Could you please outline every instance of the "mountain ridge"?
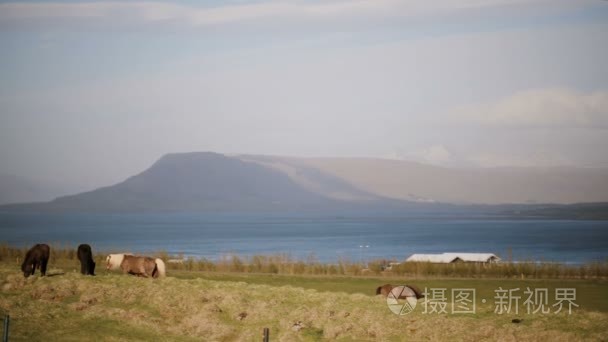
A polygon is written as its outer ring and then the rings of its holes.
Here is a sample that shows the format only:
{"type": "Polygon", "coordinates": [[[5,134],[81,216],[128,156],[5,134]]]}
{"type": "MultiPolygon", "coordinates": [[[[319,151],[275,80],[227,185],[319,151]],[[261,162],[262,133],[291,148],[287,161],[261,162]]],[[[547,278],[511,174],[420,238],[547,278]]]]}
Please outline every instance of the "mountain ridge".
{"type": "Polygon", "coordinates": [[[141,211],[222,211],[311,210],[329,207],[340,207],[341,203],[305,189],[293,182],[284,174],[276,170],[213,152],[167,153],[146,170],[112,186],[102,187],[92,191],[57,198],[49,202],[4,206],[5,209],[27,208],[46,211],[122,212],[141,211]]]}
{"type": "Polygon", "coordinates": [[[608,202],[608,168],[578,168],[568,167],[518,168],[514,167],[504,168],[453,168],[441,167],[409,161],[372,158],[310,158],[274,157],[280,162],[293,163],[317,169],[322,172],[339,178],[363,191],[379,196],[399,200],[410,200],[422,199],[436,202],[462,204],[490,204],[543,203],[568,204],[586,202],[608,202]]]}
{"type": "MultiPolygon", "coordinates": [[[[564,185],[564,171],[559,171],[556,175],[539,171],[528,173],[518,170],[512,175],[512,170],[499,170],[498,176],[487,170],[479,170],[470,175],[468,170],[455,170],[414,163],[373,159],[370,167],[370,159],[340,158],[306,158],[248,155],[227,155],[211,152],[167,153],[143,171],[116,184],[72,195],[59,197],[49,202],[6,205],[0,207],[4,211],[89,212],[231,212],[322,211],[363,211],[408,212],[421,211],[448,212],[468,210],[495,214],[500,213],[515,217],[554,216],[560,213],[558,208],[567,208],[583,218],[592,207],[560,203],[547,205],[548,201],[532,205],[524,201],[484,203],[475,203],[459,200],[452,192],[457,191],[465,195],[504,191],[507,196],[520,195],[521,190],[543,192],[534,188],[536,183],[560,187],[549,194],[556,196],[575,188],[583,192],[591,186],[600,193],[606,186],[608,179],[603,170],[593,170],[584,184],[564,185]],[[465,180],[461,182],[450,178],[451,171],[465,180]],[[508,182],[517,182],[521,179],[526,181],[516,187],[508,182]],[[367,183],[361,179],[361,175],[374,180],[367,183]],[[478,183],[479,189],[471,188],[471,182],[478,183]],[[441,197],[442,191],[453,197],[441,197]]],[[[593,217],[603,213],[604,203],[594,207],[593,217]]],[[[575,173],[575,177],[579,183],[583,177],[575,173]]],[[[608,202],[608,198],[601,198],[597,202],[608,202]]]]}

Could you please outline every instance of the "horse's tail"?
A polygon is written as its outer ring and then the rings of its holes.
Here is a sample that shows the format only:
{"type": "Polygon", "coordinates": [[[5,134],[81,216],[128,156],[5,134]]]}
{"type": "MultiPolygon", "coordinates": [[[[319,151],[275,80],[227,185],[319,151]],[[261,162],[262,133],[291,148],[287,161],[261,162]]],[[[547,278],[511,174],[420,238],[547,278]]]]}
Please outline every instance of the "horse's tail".
{"type": "Polygon", "coordinates": [[[376,290],[376,295],[377,295],[381,294],[382,286],[379,286],[376,290]]]}
{"type": "Polygon", "coordinates": [[[166,275],[166,271],[165,264],[163,260],[159,258],[156,258],[155,260],[157,271],[157,276],[160,277],[165,277],[166,275]]]}

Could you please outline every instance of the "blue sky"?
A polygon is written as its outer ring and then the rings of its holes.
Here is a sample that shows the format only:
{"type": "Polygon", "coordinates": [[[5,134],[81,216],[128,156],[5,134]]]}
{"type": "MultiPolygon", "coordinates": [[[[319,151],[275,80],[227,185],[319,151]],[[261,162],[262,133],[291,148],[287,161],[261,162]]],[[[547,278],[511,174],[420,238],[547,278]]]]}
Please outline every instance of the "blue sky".
{"type": "Polygon", "coordinates": [[[110,184],[142,170],[164,153],[209,150],[227,153],[278,154],[300,156],[360,156],[406,159],[453,167],[540,166],[608,167],[608,157],[603,153],[608,141],[608,1],[444,1],[440,2],[380,0],[336,1],[210,1],[150,2],[42,1],[0,2],[0,173],[20,174],[27,177],[60,180],[66,177],[84,187],[110,184]]]}

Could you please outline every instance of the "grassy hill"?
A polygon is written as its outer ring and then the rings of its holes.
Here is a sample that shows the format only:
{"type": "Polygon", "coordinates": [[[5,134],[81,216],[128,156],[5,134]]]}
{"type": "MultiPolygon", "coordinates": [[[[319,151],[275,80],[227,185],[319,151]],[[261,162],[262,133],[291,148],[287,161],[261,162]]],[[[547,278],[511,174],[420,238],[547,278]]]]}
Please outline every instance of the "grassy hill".
{"type": "Polygon", "coordinates": [[[75,272],[75,267],[51,268],[49,277],[41,278],[36,276],[25,279],[12,262],[3,262],[0,266],[0,312],[11,314],[10,339],[33,341],[103,340],[108,341],[141,341],[160,340],[183,341],[218,340],[261,340],[263,327],[269,327],[271,340],[287,341],[332,339],[343,340],[539,340],[603,340],[608,334],[608,308],[594,303],[604,303],[608,289],[608,283],[600,281],[518,282],[514,280],[416,280],[417,286],[440,286],[449,288],[465,286],[478,288],[478,299],[490,295],[494,288],[518,286],[576,287],[579,291],[578,308],[570,315],[564,314],[527,315],[521,306],[519,314],[496,315],[492,304],[479,304],[475,314],[423,314],[421,306],[408,315],[400,316],[391,313],[382,297],[373,295],[375,287],[388,281],[378,278],[269,276],[252,274],[230,275],[178,272],[167,278],[151,280],[102,271],[95,277],[85,277],[75,272]],[[519,324],[510,323],[516,317],[525,319],[519,324]],[[295,322],[301,322],[301,329],[294,328],[295,322]]]}

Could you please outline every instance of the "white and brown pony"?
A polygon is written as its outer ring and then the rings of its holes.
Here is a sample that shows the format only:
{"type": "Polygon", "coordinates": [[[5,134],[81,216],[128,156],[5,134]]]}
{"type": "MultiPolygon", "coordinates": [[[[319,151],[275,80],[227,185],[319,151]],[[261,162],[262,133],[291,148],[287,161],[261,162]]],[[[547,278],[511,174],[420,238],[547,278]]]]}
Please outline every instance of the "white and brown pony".
{"type": "Polygon", "coordinates": [[[156,278],[166,276],[166,269],[164,261],[159,258],[154,259],[147,257],[136,257],[139,258],[146,258],[143,260],[128,259],[131,260],[123,266],[126,256],[133,257],[135,255],[128,253],[121,253],[117,254],[109,254],[106,258],[106,270],[117,270],[121,269],[124,273],[128,273],[138,275],[150,276],[156,278]],[[154,267],[151,271],[151,265],[150,260],[154,261],[154,267]]]}
{"type": "Polygon", "coordinates": [[[142,256],[124,255],[123,259],[120,265],[120,267],[124,273],[128,273],[134,275],[148,278],[157,276],[158,270],[156,264],[155,259],[148,257],[142,256]]]}
{"type": "Polygon", "coordinates": [[[123,260],[125,255],[132,255],[134,254],[126,253],[120,253],[118,254],[109,254],[106,258],[106,269],[109,270],[116,270],[120,269],[120,266],[123,260]]]}

